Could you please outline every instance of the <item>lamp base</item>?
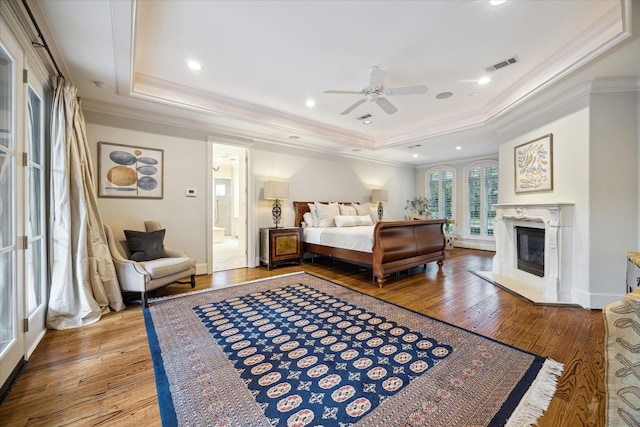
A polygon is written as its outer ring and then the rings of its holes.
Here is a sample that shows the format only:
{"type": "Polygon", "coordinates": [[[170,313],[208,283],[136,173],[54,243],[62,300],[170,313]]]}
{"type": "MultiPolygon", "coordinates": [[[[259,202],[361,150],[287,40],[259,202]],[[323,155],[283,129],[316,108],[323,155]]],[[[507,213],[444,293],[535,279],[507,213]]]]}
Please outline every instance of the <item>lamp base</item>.
{"type": "Polygon", "coordinates": [[[377,210],[378,218],[378,222],[381,222],[383,219],[383,203],[379,201],[377,210]]]}
{"type": "Polygon", "coordinates": [[[282,212],[280,201],[277,199],[275,199],[273,204],[272,211],[272,218],[275,224],[275,228],[278,228],[279,223],[281,222],[281,218],[282,212]]]}

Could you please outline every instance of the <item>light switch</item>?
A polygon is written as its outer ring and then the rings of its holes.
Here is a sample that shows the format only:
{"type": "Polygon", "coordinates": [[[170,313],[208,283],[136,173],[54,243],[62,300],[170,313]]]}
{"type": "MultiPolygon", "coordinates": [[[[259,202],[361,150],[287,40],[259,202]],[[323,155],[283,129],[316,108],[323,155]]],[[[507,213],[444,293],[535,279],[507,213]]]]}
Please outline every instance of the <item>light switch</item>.
{"type": "Polygon", "coordinates": [[[186,198],[187,197],[196,197],[197,195],[197,189],[193,189],[187,188],[185,191],[186,198]]]}

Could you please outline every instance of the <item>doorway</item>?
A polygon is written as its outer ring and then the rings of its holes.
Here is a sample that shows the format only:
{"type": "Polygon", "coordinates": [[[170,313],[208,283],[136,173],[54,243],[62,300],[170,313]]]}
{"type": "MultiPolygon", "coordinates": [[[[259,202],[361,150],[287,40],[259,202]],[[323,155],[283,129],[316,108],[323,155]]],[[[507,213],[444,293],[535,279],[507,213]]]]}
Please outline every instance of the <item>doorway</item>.
{"type": "Polygon", "coordinates": [[[212,204],[212,256],[211,263],[213,272],[248,267],[247,212],[247,148],[212,142],[212,186],[213,192],[211,196],[212,204]]]}

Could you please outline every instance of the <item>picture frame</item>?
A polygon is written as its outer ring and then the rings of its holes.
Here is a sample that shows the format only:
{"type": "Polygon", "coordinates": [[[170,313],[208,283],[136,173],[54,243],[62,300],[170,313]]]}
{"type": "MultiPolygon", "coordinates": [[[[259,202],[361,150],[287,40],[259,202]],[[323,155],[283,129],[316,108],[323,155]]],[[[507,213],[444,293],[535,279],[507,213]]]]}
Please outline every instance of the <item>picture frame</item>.
{"type": "Polygon", "coordinates": [[[127,198],[162,199],[164,188],[164,150],[151,148],[105,142],[98,142],[98,196],[104,198],[127,198]]]}
{"type": "Polygon", "coordinates": [[[514,171],[515,193],[523,193],[553,190],[553,136],[551,133],[519,145],[514,148],[514,171]]]}

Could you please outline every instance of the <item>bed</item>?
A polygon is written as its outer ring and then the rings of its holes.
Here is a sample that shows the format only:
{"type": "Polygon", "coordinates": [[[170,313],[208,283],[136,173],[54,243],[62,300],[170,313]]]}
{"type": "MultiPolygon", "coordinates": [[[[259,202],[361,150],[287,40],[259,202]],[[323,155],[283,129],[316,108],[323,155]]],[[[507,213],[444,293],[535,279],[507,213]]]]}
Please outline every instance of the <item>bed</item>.
{"type": "MultiPolygon", "coordinates": [[[[436,261],[440,269],[444,263],[446,241],[443,229],[445,220],[441,219],[423,220],[379,222],[369,228],[373,229],[370,238],[371,248],[350,249],[343,247],[331,246],[318,240],[318,236],[321,232],[303,229],[303,253],[316,254],[370,267],[379,286],[383,288],[388,276],[392,273],[405,270],[436,261]],[[316,240],[307,242],[306,236],[316,234],[316,240]]],[[[301,227],[304,221],[304,214],[310,211],[309,205],[315,202],[308,202],[294,201],[295,219],[295,226],[301,227]]],[[[351,205],[349,201],[340,204],[351,205]]],[[[348,228],[361,228],[359,227],[344,227],[348,228]]],[[[343,227],[334,227],[339,229],[343,227]]]]}

